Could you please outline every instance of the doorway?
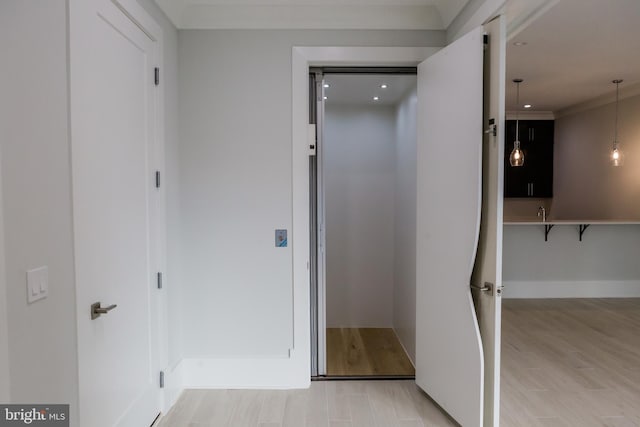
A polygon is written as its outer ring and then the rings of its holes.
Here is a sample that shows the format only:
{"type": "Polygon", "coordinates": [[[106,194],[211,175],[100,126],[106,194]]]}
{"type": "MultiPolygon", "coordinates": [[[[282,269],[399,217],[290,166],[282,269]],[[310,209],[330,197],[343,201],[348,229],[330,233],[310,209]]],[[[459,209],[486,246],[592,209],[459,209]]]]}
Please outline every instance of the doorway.
{"type": "Polygon", "coordinates": [[[415,373],[415,263],[416,189],[416,68],[356,68],[314,68],[310,75],[312,123],[316,125],[316,155],[310,158],[312,254],[314,261],[312,268],[312,313],[315,375],[330,377],[384,377],[413,378],[415,373]]]}

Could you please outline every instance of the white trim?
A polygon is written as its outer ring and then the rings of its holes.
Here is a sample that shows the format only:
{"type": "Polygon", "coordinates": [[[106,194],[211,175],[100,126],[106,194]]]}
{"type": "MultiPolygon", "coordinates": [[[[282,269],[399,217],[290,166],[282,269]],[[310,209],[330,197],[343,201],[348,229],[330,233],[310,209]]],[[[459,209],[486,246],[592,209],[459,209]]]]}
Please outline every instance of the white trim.
{"type": "Polygon", "coordinates": [[[150,37],[154,41],[162,43],[162,30],[160,26],[146,11],[136,0],[110,0],[116,5],[150,37]]]}
{"type": "Polygon", "coordinates": [[[640,297],[640,280],[616,281],[598,280],[600,281],[504,281],[504,290],[503,297],[507,299],[546,298],[635,298],[640,297]]]}
{"type": "MultiPolygon", "coordinates": [[[[550,111],[519,111],[517,112],[519,120],[554,120],[555,118],[554,113],[550,111]]],[[[516,120],[516,111],[506,111],[506,120],[516,120]]]]}
{"type": "Polygon", "coordinates": [[[183,365],[182,360],[165,370],[165,383],[163,392],[164,394],[164,405],[162,408],[163,413],[166,413],[176,402],[184,389],[183,378],[183,365]]]}
{"type": "Polygon", "coordinates": [[[291,357],[300,359],[291,364],[290,369],[298,370],[308,381],[310,370],[310,337],[309,272],[308,267],[309,253],[309,181],[307,135],[309,111],[309,94],[308,81],[309,65],[323,65],[414,66],[440,49],[430,47],[292,47],[292,189],[293,217],[292,244],[293,248],[294,340],[295,351],[291,357]]]}

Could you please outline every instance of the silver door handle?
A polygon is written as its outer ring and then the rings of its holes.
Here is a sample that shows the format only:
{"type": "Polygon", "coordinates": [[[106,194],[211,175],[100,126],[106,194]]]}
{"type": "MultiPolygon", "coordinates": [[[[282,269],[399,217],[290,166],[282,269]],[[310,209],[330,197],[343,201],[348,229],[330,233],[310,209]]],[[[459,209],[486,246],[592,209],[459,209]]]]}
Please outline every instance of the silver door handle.
{"type": "Polygon", "coordinates": [[[486,281],[482,287],[472,284],[471,285],[472,288],[481,291],[486,292],[490,292],[492,289],[493,284],[486,281]]]}
{"type": "Polygon", "coordinates": [[[99,317],[103,314],[107,314],[112,310],[116,308],[118,306],[115,304],[113,304],[107,307],[101,307],[101,302],[97,302],[91,305],[91,319],[93,320],[99,317]]]}

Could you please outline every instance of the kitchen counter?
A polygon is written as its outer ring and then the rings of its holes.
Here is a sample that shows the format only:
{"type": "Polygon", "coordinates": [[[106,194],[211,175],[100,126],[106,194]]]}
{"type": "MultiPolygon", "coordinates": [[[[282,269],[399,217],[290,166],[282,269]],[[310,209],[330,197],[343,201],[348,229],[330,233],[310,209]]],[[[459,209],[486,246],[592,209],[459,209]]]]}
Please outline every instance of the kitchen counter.
{"type": "Polygon", "coordinates": [[[575,220],[553,219],[549,219],[543,222],[539,219],[509,219],[504,221],[504,225],[635,225],[640,224],[640,220],[593,220],[585,219],[575,220]]]}

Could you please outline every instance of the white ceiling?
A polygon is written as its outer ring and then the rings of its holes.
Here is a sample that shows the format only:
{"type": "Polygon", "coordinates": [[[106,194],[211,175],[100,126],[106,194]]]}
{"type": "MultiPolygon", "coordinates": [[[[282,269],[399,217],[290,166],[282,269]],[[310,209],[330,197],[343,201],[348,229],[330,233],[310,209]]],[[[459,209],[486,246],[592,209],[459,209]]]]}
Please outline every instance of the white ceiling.
{"type": "Polygon", "coordinates": [[[324,93],[327,98],[325,102],[329,105],[374,105],[394,106],[400,103],[405,95],[416,85],[416,75],[360,75],[330,74],[325,76],[325,83],[329,84],[329,88],[324,89],[324,93]],[[380,88],[383,83],[389,86],[385,89],[380,88]],[[373,99],[374,95],[380,97],[377,101],[373,99]]]}
{"type": "Polygon", "coordinates": [[[178,28],[229,29],[404,29],[445,30],[469,0],[154,0],[178,28]]]}
{"type": "Polygon", "coordinates": [[[640,0],[561,0],[507,43],[507,110],[515,110],[515,84],[511,82],[515,78],[525,79],[520,88],[520,104],[530,103],[536,111],[558,111],[615,92],[615,85],[610,82],[614,79],[622,78],[621,90],[640,84],[640,0]],[[526,42],[526,46],[515,46],[513,42],[526,42]]]}

